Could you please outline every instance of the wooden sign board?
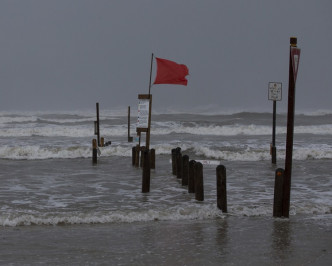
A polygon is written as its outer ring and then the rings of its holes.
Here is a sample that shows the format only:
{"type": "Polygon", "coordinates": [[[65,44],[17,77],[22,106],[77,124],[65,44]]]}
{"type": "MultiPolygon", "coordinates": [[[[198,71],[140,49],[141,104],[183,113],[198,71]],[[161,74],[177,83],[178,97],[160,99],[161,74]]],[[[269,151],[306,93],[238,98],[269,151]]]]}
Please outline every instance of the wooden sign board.
{"type": "Polygon", "coordinates": [[[136,129],[137,133],[143,132],[147,132],[149,127],[149,118],[150,112],[151,98],[149,94],[141,94],[139,95],[138,96],[138,112],[137,125],[136,129]]]}

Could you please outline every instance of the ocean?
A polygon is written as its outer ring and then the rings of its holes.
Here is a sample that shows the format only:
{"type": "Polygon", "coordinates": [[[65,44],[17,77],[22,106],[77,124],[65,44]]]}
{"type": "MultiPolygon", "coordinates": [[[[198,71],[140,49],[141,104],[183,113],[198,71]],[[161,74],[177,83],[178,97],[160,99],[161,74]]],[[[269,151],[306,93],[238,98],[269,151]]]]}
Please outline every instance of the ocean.
{"type": "Polygon", "coordinates": [[[290,218],[272,218],[275,169],[284,167],[287,119],[286,114],[277,114],[276,142],[277,152],[277,164],[271,164],[270,145],[272,138],[272,114],[253,112],[213,113],[152,113],[151,146],[156,152],[156,169],[151,170],[151,185],[149,193],[141,193],[142,169],[132,166],[132,148],[138,142],[135,131],[137,117],[132,114],[130,127],[134,142],[127,141],[127,110],[104,110],[100,109],[100,131],[105,140],[112,142],[110,146],[100,148],[97,166],[92,164],[92,144],[96,114],[94,110],[59,112],[0,112],[0,265],[7,265],[253,265],[332,265],[332,112],[318,112],[296,113],[290,211],[290,218]],[[180,147],[190,159],[209,161],[213,163],[203,165],[204,191],[204,202],[196,201],[194,195],[173,175],[170,161],[172,148],[180,147]],[[228,212],[224,213],[216,207],[216,167],[219,163],[226,167],[228,212]]]}

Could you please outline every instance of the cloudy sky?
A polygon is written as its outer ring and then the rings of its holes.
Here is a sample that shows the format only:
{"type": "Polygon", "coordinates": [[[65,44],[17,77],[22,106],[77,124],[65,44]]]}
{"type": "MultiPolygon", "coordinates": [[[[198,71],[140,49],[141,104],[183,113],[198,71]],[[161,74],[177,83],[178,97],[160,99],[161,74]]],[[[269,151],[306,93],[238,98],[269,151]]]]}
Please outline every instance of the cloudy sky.
{"type": "MultiPolygon", "coordinates": [[[[0,111],[15,110],[76,110],[93,109],[98,101],[101,108],[110,109],[137,105],[137,94],[148,93],[151,54],[187,65],[189,69],[188,86],[168,85],[154,85],[152,89],[154,110],[183,110],[202,109],[259,111],[272,109],[272,102],[267,100],[268,82],[277,81],[283,83],[283,101],[278,103],[278,111],[286,111],[287,103],[289,40],[291,36],[297,37],[301,55],[296,91],[296,110],[332,109],[332,51],[332,0],[282,0],[276,1],[260,0],[187,0],[131,0],[0,0],[0,111]]],[[[152,80],[155,76],[155,64],[154,60],[152,80]]]]}

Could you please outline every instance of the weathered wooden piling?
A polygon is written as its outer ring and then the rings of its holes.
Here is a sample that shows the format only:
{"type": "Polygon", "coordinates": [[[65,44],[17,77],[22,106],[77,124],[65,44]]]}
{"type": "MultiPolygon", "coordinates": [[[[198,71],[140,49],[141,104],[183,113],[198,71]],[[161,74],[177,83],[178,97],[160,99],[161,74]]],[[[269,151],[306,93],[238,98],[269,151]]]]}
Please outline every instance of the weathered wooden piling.
{"type": "Polygon", "coordinates": [[[134,147],[136,146],[132,147],[132,165],[135,165],[136,151],[136,147],[134,147]]]}
{"type": "Polygon", "coordinates": [[[172,174],[175,175],[176,175],[176,150],[175,148],[171,150],[172,166],[172,174]]]}
{"type": "Polygon", "coordinates": [[[101,147],[104,147],[105,145],[104,137],[101,137],[101,147]]]}
{"type": "Polygon", "coordinates": [[[202,163],[198,162],[195,165],[195,199],[199,201],[204,201],[204,192],[203,175],[203,167],[202,163]]]}
{"type": "Polygon", "coordinates": [[[130,106],[128,106],[128,142],[132,142],[133,141],[133,137],[130,136],[130,106]]]}
{"type": "Polygon", "coordinates": [[[93,164],[97,164],[97,143],[96,139],[93,139],[92,142],[92,162],[93,164]]]}
{"type": "Polygon", "coordinates": [[[284,176],[284,169],[280,168],[277,168],[275,172],[275,177],[274,196],[273,215],[275,217],[282,217],[283,215],[283,196],[284,176]]]}
{"type": "Polygon", "coordinates": [[[143,167],[144,163],[144,161],[145,157],[143,156],[144,152],[146,149],[146,147],[145,146],[141,146],[140,149],[140,156],[141,154],[140,161],[140,167],[143,167]]]}
{"type": "Polygon", "coordinates": [[[188,193],[195,193],[195,166],[196,162],[195,160],[191,160],[189,161],[188,182],[188,193]]]}
{"type": "Polygon", "coordinates": [[[189,168],[189,156],[187,155],[183,155],[182,158],[182,186],[187,186],[188,184],[189,168]]]}
{"type": "Polygon", "coordinates": [[[227,199],[226,180],[226,169],[223,165],[219,165],[216,169],[217,193],[217,206],[223,213],[227,213],[227,199]]]}
{"type": "Polygon", "coordinates": [[[99,122],[100,124],[99,120],[100,122],[99,117],[99,103],[96,103],[96,118],[97,116],[96,127],[97,127],[96,129],[97,133],[96,131],[97,135],[96,133],[97,137],[97,143],[99,148],[100,146],[100,131],[99,122]]]}
{"type": "Polygon", "coordinates": [[[178,151],[176,155],[176,175],[178,179],[181,179],[182,177],[183,166],[182,155],[181,151],[178,151]]]}
{"type": "Polygon", "coordinates": [[[140,149],[139,145],[136,145],[135,150],[135,167],[139,167],[140,155],[140,149]]]}
{"type": "Polygon", "coordinates": [[[151,169],[155,169],[155,149],[150,149],[150,163],[151,169]]]}
{"type": "Polygon", "coordinates": [[[150,154],[148,149],[144,149],[143,153],[142,154],[144,158],[143,160],[144,164],[143,163],[142,178],[142,193],[146,193],[150,192],[150,154]]]}

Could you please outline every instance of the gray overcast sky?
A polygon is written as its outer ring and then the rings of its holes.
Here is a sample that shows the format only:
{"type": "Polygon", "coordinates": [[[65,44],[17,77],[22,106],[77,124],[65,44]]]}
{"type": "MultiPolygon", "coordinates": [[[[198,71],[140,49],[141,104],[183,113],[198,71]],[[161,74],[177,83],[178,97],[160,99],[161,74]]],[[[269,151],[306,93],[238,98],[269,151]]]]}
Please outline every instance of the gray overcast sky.
{"type": "MultiPolygon", "coordinates": [[[[306,110],[331,109],[332,91],[331,81],[332,71],[332,0],[286,0],[272,1],[262,0],[196,1],[166,0],[134,0],[130,1],[96,0],[0,0],[0,110],[62,110],[93,109],[98,100],[102,108],[109,109],[137,105],[137,93],[148,93],[151,54],[187,65],[189,69],[188,86],[168,85],[156,85],[152,87],[153,109],[160,110],[168,109],[185,110],[208,107],[223,110],[272,110],[272,102],[267,101],[268,81],[278,81],[283,83],[283,101],[278,104],[278,112],[287,111],[289,37],[297,36],[301,55],[296,92],[296,110],[306,110]]],[[[153,81],[155,76],[155,60],[153,74],[153,81]]]]}

